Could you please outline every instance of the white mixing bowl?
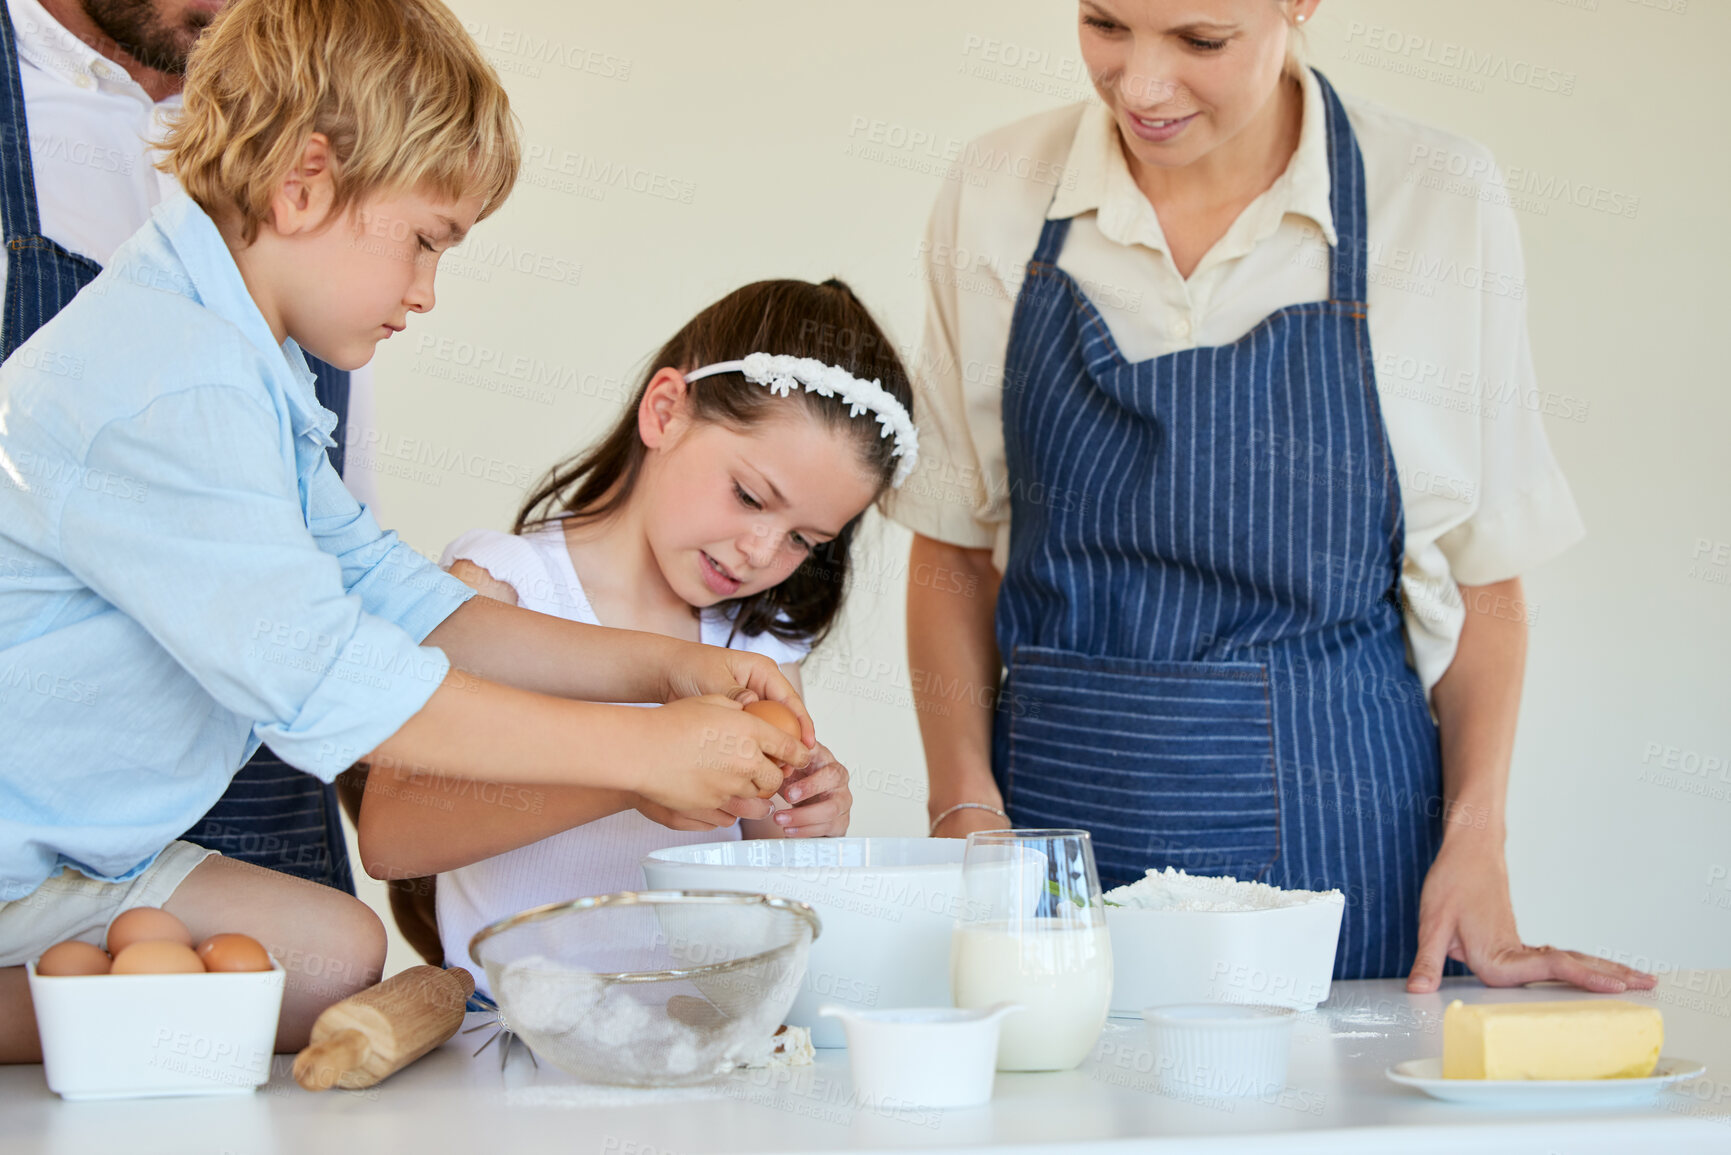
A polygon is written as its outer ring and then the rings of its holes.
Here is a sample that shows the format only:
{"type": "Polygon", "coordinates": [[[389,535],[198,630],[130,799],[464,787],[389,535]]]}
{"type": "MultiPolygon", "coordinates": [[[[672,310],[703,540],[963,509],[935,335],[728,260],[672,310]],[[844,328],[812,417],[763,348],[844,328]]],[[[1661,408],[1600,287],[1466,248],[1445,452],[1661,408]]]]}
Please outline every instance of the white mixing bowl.
{"type": "Polygon", "coordinates": [[[745,891],[778,896],[809,904],[822,919],[823,933],[811,946],[806,975],[785,1021],[810,1029],[815,1047],[842,1047],[846,1040],[839,1020],[817,1015],[823,1003],[863,1010],[950,1006],[949,960],[952,932],[963,905],[961,866],[966,840],[921,838],[840,838],[743,840],[672,847],[649,854],[642,864],[649,888],[745,891]]]}
{"type": "Polygon", "coordinates": [[[1111,1014],[1135,1017],[1150,1007],[1197,1003],[1262,1004],[1309,1011],[1328,997],[1344,906],[1338,895],[1331,899],[1272,909],[1233,911],[1150,910],[1107,906],[1106,919],[1113,945],[1114,979],[1111,1014]]]}

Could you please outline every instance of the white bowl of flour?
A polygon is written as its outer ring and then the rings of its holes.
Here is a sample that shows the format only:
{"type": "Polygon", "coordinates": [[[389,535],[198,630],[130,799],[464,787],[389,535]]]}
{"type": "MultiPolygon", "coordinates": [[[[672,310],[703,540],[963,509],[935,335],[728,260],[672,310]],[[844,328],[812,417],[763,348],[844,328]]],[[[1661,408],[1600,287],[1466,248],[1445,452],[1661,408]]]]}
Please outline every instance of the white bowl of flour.
{"type": "Polygon", "coordinates": [[[1113,944],[1114,974],[1111,1014],[1138,1017],[1145,1008],[1190,1003],[1238,1003],[1289,1007],[1306,1012],[1328,997],[1344,905],[1342,892],[1286,890],[1260,883],[1190,875],[1172,868],[1151,871],[1139,882],[1105,892],[1106,918],[1113,944]]]}

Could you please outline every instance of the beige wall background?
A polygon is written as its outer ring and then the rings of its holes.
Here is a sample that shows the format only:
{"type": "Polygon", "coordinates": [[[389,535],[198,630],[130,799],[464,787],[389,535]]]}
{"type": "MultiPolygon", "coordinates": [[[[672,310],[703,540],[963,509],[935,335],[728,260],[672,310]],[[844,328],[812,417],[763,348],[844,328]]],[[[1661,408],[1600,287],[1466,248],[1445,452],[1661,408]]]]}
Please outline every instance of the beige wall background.
{"type": "MultiPolygon", "coordinates": [[[[1508,854],[1515,907],[1524,936],[1656,967],[1731,967],[1731,397],[1722,355],[1731,249],[1723,123],[1731,6],[1711,0],[1328,0],[1308,27],[1309,58],[1342,88],[1487,143],[1505,168],[1525,241],[1533,345],[1544,388],[1564,398],[1547,428],[1590,526],[1588,541],[1527,579],[1536,615],[1511,792],[1508,854]]],[[[562,0],[448,0],[500,70],[523,122],[529,152],[517,193],[441,266],[437,310],[380,349],[376,429],[356,431],[355,467],[376,472],[382,521],[429,555],[470,527],[506,527],[531,480],[612,422],[650,352],[705,303],[762,276],[845,277],[911,354],[921,335],[916,248],[950,148],[1006,121],[1088,96],[1069,0],[743,0],[651,6],[562,0]]],[[[806,664],[810,704],[824,739],[854,771],[854,834],[923,834],[926,781],[903,648],[907,534],[878,520],[864,537],[857,588],[837,635],[806,664]]],[[[398,941],[390,969],[413,961],[398,941]]]]}

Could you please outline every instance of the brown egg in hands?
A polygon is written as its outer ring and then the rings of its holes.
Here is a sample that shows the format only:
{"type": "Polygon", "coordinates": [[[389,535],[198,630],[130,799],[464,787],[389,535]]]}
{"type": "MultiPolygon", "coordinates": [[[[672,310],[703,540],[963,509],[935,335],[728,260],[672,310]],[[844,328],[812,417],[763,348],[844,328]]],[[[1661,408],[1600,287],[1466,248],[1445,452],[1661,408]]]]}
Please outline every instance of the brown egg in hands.
{"type": "Polygon", "coordinates": [[[127,974],[157,974],[204,973],[206,968],[190,946],[175,941],[161,940],[147,940],[133,943],[115,955],[111,973],[116,975],[127,974]]]}
{"type": "MultiPolygon", "coordinates": [[[[779,702],[766,699],[761,699],[743,707],[744,710],[780,729],[798,741],[801,737],[801,727],[798,719],[791,709],[779,702]]],[[[760,798],[768,799],[777,796],[776,790],[759,794],[760,798]]]]}
{"type": "Polygon", "coordinates": [[[190,951],[195,941],[189,930],[177,917],[161,909],[150,907],[136,907],[120,913],[108,926],[106,945],[110,954],[116,958],[131,945],[146,941],[165,941],[178,943],[190,951]]]}
{"type": "Polygon", "coordinates": [[[744,710],[775,726],[796,739],[801,736],[801,728],[797,717],[791,709],[779,702],[761,698],[743,707],[744,710]]]}
{"type": "Polygon", "coordinates": [[[263,946],[250,936],[237,933],[221,933],[211,936],[198,945],[196,954],[209,972],[260,972],[272,969],[271,959],[263,946]]]}
{"type": "Polygon", "coordinates": [[[73,940],[56,944],[44,951],[37,963],[36,972],[39,976],[52,977],[103,975],[110,973],[111,961],[107,953],[95,945],[83,941],[73,940]]]}

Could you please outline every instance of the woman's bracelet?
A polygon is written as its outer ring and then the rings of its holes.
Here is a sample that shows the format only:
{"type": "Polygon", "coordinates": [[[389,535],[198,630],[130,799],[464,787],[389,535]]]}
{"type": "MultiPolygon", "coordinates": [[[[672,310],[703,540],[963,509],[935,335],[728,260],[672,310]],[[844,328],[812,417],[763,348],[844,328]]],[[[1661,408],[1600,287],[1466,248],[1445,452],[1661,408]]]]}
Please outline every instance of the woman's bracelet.
{"type": "Polygon", "coordinates": [[[1009,817],[1004,809],[978,802],[962,802],[948,808],[939,814],[932,822],[930,826],[929,835],[934,835],[939,825],[948,817],[958,811],[965,809],[982,809],[994,814],[1008,821],[1009,817]]]}

